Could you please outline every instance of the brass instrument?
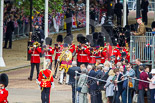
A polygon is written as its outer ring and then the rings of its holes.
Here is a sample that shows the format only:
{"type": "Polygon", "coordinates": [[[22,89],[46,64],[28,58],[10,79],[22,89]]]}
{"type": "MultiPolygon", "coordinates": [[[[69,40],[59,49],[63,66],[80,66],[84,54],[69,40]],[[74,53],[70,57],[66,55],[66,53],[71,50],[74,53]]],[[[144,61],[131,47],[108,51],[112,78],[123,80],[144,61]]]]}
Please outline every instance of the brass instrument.
{"type": "Polygon", "coordinates": [[[35,46],[36,48],[40,46],[40,43],[36,41],[37,42],[32,43],[34,44],[28,47],[29,49],[29,50],[34,48],[35,46]]]}
{"type": "Polygon", "coordinates": [[[126,50],[129,51],[129,47],[128,43],[124,44],[126,45],[126,50]]]}
{"type": "Polygon", "coordinates": [[[30,32],[29,35],[29,42],[31,42],[32,38],[32,32],[30,32]]]}
{"type": "Polygon", "coordinates": [[[104,49],[104,47],[100,47],[99,50],[99,51],[103,51],[104,49]]]}

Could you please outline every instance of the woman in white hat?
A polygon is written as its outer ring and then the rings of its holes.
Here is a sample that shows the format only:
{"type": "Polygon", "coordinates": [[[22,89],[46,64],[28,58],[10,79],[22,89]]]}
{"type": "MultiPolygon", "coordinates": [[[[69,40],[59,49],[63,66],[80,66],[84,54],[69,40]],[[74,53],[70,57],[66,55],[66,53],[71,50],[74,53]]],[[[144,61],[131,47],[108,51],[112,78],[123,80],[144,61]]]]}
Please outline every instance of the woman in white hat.
{"type": "Polygon", "coordinates": [[[155,69],[152,69],[151,74],[152,72],[152,79],[148,80],[152,83],[149,84],[149,86],[151,93],[151,103],[155,103],[155,69]]]}

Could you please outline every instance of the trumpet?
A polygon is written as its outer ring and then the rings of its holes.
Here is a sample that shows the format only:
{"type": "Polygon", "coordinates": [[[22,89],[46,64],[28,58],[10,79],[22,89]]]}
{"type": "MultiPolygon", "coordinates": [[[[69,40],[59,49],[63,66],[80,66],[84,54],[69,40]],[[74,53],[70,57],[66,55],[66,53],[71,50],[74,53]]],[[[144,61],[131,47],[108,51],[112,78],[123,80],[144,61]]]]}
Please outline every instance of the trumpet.
{"type": "Polygon", "coordinates": [[[36,41],[36,42],[33,43],[33,45],[31,45],[28,47],[30,51],[31,50],[34,48],[38,48],[40,45],[40,43],[36,41]]]}
{"type": "Polygon", "coordinates": [[[104,49],[104,47],[100,47],[99,50],[99,51],[103,51],[104,49]]]}
{"type": "Polygon", "coordinates": [[[129,47],[128,43],[124,44],[126,45],[126,50],[129,51],[129,47]]]}

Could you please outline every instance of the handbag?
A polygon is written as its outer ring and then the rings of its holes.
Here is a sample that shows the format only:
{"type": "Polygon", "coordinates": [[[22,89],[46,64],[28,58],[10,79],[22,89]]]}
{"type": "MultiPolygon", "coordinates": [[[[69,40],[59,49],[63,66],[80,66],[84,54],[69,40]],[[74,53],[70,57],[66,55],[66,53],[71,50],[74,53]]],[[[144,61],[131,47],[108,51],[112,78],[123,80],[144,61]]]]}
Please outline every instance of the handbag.
{"type": "Polygon", "coordinates": [[[82,88],[86,80],[85,78],[85,81],[83,83],[82,87],[78,87],[77,86],[76,91],[81,92],[82,88]]]}
{"type": "Polygon", "coordinates": [[[78,87],[77,86],[76,91],[81,92],[82,88],[83,87],[78,87]]]}
{"type": "Polygon", "coordinates": [[[133,97],[133,103],[137,103],[138,101],[138,94],[135,93],[133,97]]]}

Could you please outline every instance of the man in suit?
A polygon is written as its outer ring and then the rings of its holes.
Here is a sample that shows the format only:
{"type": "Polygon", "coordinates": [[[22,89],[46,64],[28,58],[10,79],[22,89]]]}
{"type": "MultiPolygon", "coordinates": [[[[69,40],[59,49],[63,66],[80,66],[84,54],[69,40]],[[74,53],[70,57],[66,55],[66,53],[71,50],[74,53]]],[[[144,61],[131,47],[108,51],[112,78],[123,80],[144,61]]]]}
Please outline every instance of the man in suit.
{"type": "MultiPolygon", "coordinates": [[[[148,103],[150,103],[150,95],[148,91],[149,83],[144,82],[140,81],[139,82],[138,88],[139,92],[138,99],[138,103],[144,103],[144,97],[145,91],[147,94],[147,96],[148,100],[147,98],[148,103]]],[[[142,66],[139,67],[140,75],[140,79],[146,81],[147,81],[148,75],[147,73],[143,71],[144,69],[144,67],[142,66]]]]}
{"type": "Polygon", "coordinates": [[[9,48],[7,49],[11,49],[12,47],[12,34],[14,30],[14,26],[13,17],[11,16],[8,21],[7,24],[6,36],[5,40],[5,44],[3,48],[7,48],[7,44],[9,40],[9,48]]]}
{"type": "MultiPolygon", "coordinates": [[[[102,103],[102,97],[101,88],[103,88],[99,85],[99,81],[97,81],[98,88],[97,93],[97,97],[98,103],[102,103]]],[[[97,68],[97,73],[96,71],[97,75],[96,78],[101,79],[101,76],[102,78],[104,74],[102,70],[102,67],[98,65],[96,68],[97,68]]]]}
{"type": "Polygon", "coordinates": [[[122,14],[123,5],[120,3],[120,0],[117,0],[117,3],[115,4],[114,11],[117,17],[117,26],[121,26],[122,14]]]}
{"type": "Polygon", "coordinates": [[[66,18],[67,30],[67,35],[71,35],[72,23],[72,12],[70,8],[68,6],[66,14],[66,18]]]}
{"type": "MultiPolygon", "coordinates": [[[[97,89],[98,91],[97,81],[91,78],[88,78],[89,94],[90,92],[91,98],[91,103],[98,103],[97,96],[97,89]]],[[[95,65],[90,72],[89,75],[91,77],[96,77],[96,74],[97,76],[95,65]]]]}
{"type": "Polygon", "coordinates": [[[90,24],[91,28],[91,33],[93,34],[95,31],[95,17],[96,15],[94,6],[91,6],[90,11],[90,20],[91,26],[90,24]]]}
{"type": "Polygon", "coordinates": [[[70,67],[67,73],[68,75],[69,73],[69,85],[73,86],[72,87],[72,102],[75,103],[75,96],[76,98],[75,93],[75,78],[76,74],[75,76],[75,71],[78,71],[80,73],[81,72],[80,67],[77,67],[77,62],[75,61],[72,62],[72,67],[70,67]]]}
{"type": "Polygon", "coordinates": [[[148,22],[148,20],[147,15],[149,3],[148,0],[142,0],[141,6],[142,16],[142,20],[145,24],[146,26],[148,22]]]}

